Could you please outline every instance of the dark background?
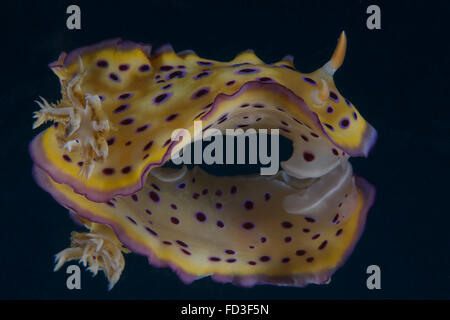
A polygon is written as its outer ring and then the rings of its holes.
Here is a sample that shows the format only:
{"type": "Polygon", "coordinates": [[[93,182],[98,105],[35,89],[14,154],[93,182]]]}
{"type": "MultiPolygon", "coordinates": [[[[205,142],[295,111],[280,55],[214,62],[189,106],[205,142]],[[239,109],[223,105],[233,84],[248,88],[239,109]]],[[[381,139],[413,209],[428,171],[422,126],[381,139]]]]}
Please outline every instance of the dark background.
{"type": "Polygon", "coordinates": [[[77,298],[142,299],[450,299],[449,175],[450,151],[448,82],[449,76],[449,1],[331,1],[157,1],[122,1],[11,1],[2,3],[1,89],[0,140],[1,215],[0,244],[0,299],[72,299],[77,298]],[[335,74],[335,82],[340,91],[353,102],[364,117],[378,130],[379,139],[368,159],[352,159],[355,171],[377,187],[377,199],[369,213],[365,232],[347,263],[334,274],[330,285],[301,288],[258,286],[248,289],[212,282],[209,277],[184,286],[171,270],[151,268],[144,257],[133,254],[126,255],[126,269],[113,291],[107,292],[107,282],[102,272],[94,278],[82,268],[82,290],[69,291],[66,286],[65,268],[53,273],[53,255],[68,246],[70,231],[77,229],[63,208],[35,184],[31,176],[31,161],[26,146],[37,133],[31,130],[32,114],[39,107],[33,102],[40,94],[51,102],[60,98],[58,79],[47,66],[62,52],[114,37],[152,44],[156,47],[170,41],[176,51],[193,48],[200,57],[228,61],[241,51],[251,48],[267,63],[276,62],[286,54],[294,54],[296,67],[303,72],[314,71],[329,59],[339,34],[344,28],[348,38],[348,49],[344,66],[335,74]],[[82,15],[82,31],[66,29],[66,7],[71,4],[79,4],[82,15]],[[382,30],[366,29],[366,9],[371,3],[381,6],[382,30]],[[373,263],[381,267],[381,290],[367,290],[365,269],[373,263]]]}

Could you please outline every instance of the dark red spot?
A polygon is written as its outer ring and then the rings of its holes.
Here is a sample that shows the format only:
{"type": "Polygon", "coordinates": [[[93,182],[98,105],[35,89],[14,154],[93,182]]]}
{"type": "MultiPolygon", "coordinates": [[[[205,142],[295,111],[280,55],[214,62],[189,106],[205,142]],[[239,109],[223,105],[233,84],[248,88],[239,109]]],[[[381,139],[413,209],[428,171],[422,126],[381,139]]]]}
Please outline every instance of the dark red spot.
{"type": "Polygon", "coordinates": [[[175,242],[181,246],[187,248],[189,247],[186,243],[180,240],[176,240],[175,242]]]}
{"type": "Polygon", "coordinates": [[[209,257],[209,260],[213,262],[217,262],[221,261],[221,259],[217,257],[209,257]]]}
{"type": "Polygon", "coordinates": [[[284,242],[288,243],[292,242],[292,237],[290,236],[288,236],[284,238],[284,242]]]}
{"type": "Polygon", "coordinates": [[[253,229],[255,226],[252,222],[247,222],[243,224],[242,227],[247,230],[253,229]]]}
{"type": "Polygon", "coordinates": [[[318,248],[320,250],[324,249],[327,245],[328,241],[326,239],[325,242],[324,240],[318,248]]]}
{"type": "Polygon", "coordinates": [[[303,156],[305,160],[305,161],[310,162],[314,160],[315,158],[314,154],[308,152],[304,152],[303,155],[303,156]]]}
{"type": "Polygon", "coordinates": [[[154,201],[155,202],[159,202],[160,200],[160,198],[158,194],[154,191],[150,191],[149,194],[150,199],[154,201]]]}
{"type": "Polygon", "coordinates": [[[134,121],[134,119],[132,118],[125,118],[127,119],[123,119],[120,123],[122,125],[129,125],[133,123],[134,121]]]}
{"type": "Polygon", "coordinates": [[[284,263],[288,263],[290,260],[290,258],[286,257],[282,259],[281,262],[284,263]]]}
{"type": "Polygon", "coordinates": [[[154,141],[153,140],[151,141],[145,145],[145,148],[144,146],[143,151],[148,151],[146,150],[150,149],[153,144],[154,141]]]}
{"type": "Polygon", "coordinates": [[[108,62],[105,60],[98,60],[96,64],[97,64],[98,67],[105,68],[108,66],[108,62]]]}
{"type": "Polygon", "coordinates": [[[288,229],[293,227],[293,224],[291,222],[285,221],[281,223],[282,227],[288,229]]]}
{"type": "Polygon", "coordinates": [[[179,219],[175,217],[171,217],[170,220],[173,224],[179,224],[179,219]]]}
{"type": "Polygon", "coordinates": [[[297,256],[302,256],[307,252],[304,250],[297,250],[296,253],[297,256]]]}
{"type": "Polygon", "coordinates": [[[216,224],[219,228],[223,228],[224,227],[224,223],[222,221],[218,220],[216,224]]]}
{"type": "Polygon", "coordinates": [[[224,253],[231,255],[237,254],[236,253],[234,250],[228,249],[224,251],[226,252],[224,253]]]}
{"type": "Polygon", "coordinates": [[[245,209],[249,210],[253,209],[254,205],[253,201],[249,200],[246,200],[244,203],[244,205],[245,209]]]}
{"type": "Polygon", "coordinates": [[[320,233],[316,234],[314,236],[313,235],[311,239],[314,240],[320,237],[320,233]]]}
{"type": "Polygon", "coordinates": [[[342,234],[343,230],[344,229],[340,229],[336,232],[336,236],[338,236],[342,234]]]}
{"type": "Polygon", "coordinates": [[[205,219],[207,219],[205,214],[202,212],[197,212],[196,214],[196,218],[199,222],[203,222],[207,220],[205,219]]]}
{"type": "Polygon", "coordinates": [[[262,262],[267,262],[271,260],[272,259],[268,256],[262,256],[258,259],[262,262]]]}
{"type": "Polygon", "coordinates": [[[121,169],[123,170],[121,170],[123,174],[126,174],[130,172],[131,170],[131,166],[127,166],[123,168],[121,169]]]}
{"type": "Polygon", "coordinates": [[[111,175],[116,171],[112,168],[104,168],[102,172],[106,175],[111,175]]]}
{"type": "Polygon", "coordinates": [[[305,219],[307,222],[314,223],[316,220],[313,218],[309,217],[305,217],[305,219]]]}
{"type": "Polygon", "coordinates": [[[305,260],[309,263],[313,262],[314,258],[313,257],[309,257],[305,260]]]}
{"type": "Polygon", "coordinates": [[[68,162],[72,162],[72,160],[68,155],[64,154],[63,157],[64,160],[68,162]]]}

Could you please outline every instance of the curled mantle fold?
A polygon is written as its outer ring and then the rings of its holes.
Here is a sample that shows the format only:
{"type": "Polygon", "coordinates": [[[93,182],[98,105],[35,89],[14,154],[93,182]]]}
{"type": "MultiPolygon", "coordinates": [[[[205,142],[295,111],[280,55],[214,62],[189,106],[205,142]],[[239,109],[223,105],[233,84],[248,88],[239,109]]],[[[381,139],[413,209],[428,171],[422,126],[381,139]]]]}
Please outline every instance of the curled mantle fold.
{"type": "Polygon", "coordinates": [[[52,119],[55,123],[36,137],[29,146],[35,166],[33,171],[37,182],[59,202],[82,219],[111,227],[120,242],[133,251],[148,256],[152,265],[173,267],[186,283],[202,276],[212,274],[214,279],[248,285],[267,283],[302,286],[308,283],[324,283],[343,262],[355,245],[364,225],[365,216],[374,199],[374,188],[363,179],[352,175],[349,156],[367,156],[376,139],[376,132],[364,119],[350,102],[339,93],[331,75],[342,63],[341,51],[343,35],[330,62],[313,73],[305,74],[296,71],[290,58],[271,64],[265,64],[250,51],[243,52],[230,62],[221,62],[200,58],[190,51],[176,54],[170,46],[164,46],[152,55],[150,46],[115,39],[64,54],[50,66],[59,78],[62,86],[62,100],[54,105],[42,99],[40,111],[36,112],[36,127],[52,119]],[[158,168],[168,161],[172,148],[180,148],[191,141],[171,141],[172,130],[185,127],[192,135],[194,120],[202,120],[204,128],[233,129],[261,128],[276,129],[293,142],[294,151],[290,159],[281,164],[284,171],[274,176],[213,177],[197,168],[193,170],[158,168]]]}

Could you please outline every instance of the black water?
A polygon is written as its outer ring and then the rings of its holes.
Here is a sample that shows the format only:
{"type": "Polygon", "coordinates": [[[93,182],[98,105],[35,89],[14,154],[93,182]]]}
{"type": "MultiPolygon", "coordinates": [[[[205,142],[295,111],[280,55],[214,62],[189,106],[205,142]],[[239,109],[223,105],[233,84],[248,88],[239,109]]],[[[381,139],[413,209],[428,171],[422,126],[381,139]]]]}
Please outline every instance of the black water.
{"type": "Polygon", "coordinates": [[[93,298],[160,299],[216,298],[297,299],[450,299],[450,218],[448,203],[450,151],[448,86],[449,70],[448,20],[450,13],[448,1],[399,1],[379,2],[382,14],[382,30],[368,30],[365,24],[368,1],[346,1],[345,5],[332,1],[129,1],[76,1],[82,12],[82,30],[72,31],[66,29],[66,9],[73,1],[11,1],[2,5],[1,87],[0,144],[1,170],[0,299],[93,298]],[[378,130],[379,139],[368,159],[352,159],[355,171],[377,187],[377,200],[369,213],[365,232],[346,265],[337,271],[329,285],[300,288],[262,286],[246,289],[227,284],[217,284],[206,278],[189,285],[182,284],[171,270],[151,268],[143,256],[127,255],[125,272],[113,291],[107,292],[107,283],[102,273],[93,279],[87,271],[82,271],[82,290],[67,291],[65,270],[53,273],[53,254],[68,246],[70,231],[77,229],[61,206],[35,184],[31,176],[31,161],[26,146],[37,132],[31,131],[32,113],[38,106],[33,102],[40,94],[52,102],[59,98],[59,82],[47,66],[63,50],[68,51],[84,45],[115,37],[159,45],[170,42],[176,50],[193,49],[201,56],[218,60],[230,60],[240,51],[251,48],[266,62],[275,62],[286,54],[294,54],[296,67],[303,72],[309,72],[321,66],[329,58],[339,34],[344,28],[348,38],[348,51],[344,65],[334,77],[339,90],[357,106],[362,115],[378,130]],[[366,289],[366,267],[373,264],[380,265],[382,290],[366,289]]]}

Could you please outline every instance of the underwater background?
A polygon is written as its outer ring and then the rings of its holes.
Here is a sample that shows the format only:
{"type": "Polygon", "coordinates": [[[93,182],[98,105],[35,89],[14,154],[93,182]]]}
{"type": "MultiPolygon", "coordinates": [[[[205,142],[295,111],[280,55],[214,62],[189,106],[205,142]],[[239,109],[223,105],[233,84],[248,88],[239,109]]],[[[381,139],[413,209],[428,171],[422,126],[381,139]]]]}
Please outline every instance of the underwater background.
{"type": "Polygon", "coordinates": [[[450,299],[450,234],[449,193],[450,137],[448,88],[450,45],[448,41],[450,9],[448,1],[272,1],[138,1],[10,1],[2,5],[2,58],[0,136],[1,140],[0,158],[1,164],[0,299],[450,299]],[[365,119],[378,130],[378,142],[367,159],[351,158],[355,173],[367,179],[377,188],[376,200],[368,215],[365,231],[349,259],[333,276],[330,284],[300,288],[260,285],[249,289],[213,282],[209,277],[184,285],[171,270],[150,267],[145,257],[134,254],[125,254],[126,266],[121,278],[112,291],[107,291],[107,281],[102,272],[95,277],[82,266],[82,290],[67,290],[65,267],[54,274],[54,254],[69,246],[71,230],[84,230],[75,225],[65,209],[35,183],[31,175],[32,164],[27,145],[40,130],[32,131],[32,112],[39,108],[34,102],[40,95],[53,102],[60,98],[60,84],[47,65],[58,58],[59,53],[115,37],[152,44],[154,48],[170,42],[176,51],[192,49],[201,57],[227,62],[241,51],[251,48],[266,63],[276,62],[287,54],[292,54],[298,71],[310,72],[323,65],[329,58],[343,29],[347,33],[348,44],[346,60],[334,77],[338,89],[355,104],[365,119]],[[375,3],[381,7],[381,30],[370,30],[366,27],[367,7],[375,3]],[[81,7],[81,30],[68,30],[66,8],[73,3],[81,7]],[[366,268],[373,264],[381,267],[381,290],[368,290],[366,268]]]}

